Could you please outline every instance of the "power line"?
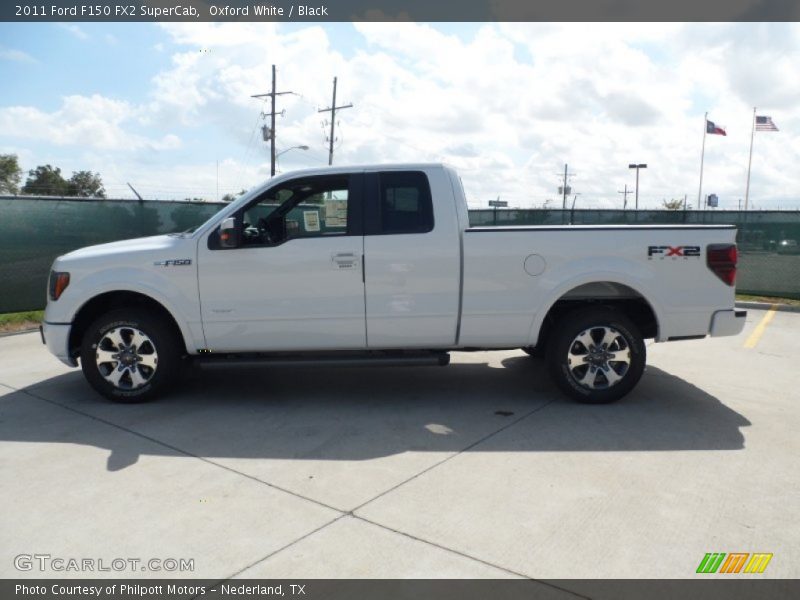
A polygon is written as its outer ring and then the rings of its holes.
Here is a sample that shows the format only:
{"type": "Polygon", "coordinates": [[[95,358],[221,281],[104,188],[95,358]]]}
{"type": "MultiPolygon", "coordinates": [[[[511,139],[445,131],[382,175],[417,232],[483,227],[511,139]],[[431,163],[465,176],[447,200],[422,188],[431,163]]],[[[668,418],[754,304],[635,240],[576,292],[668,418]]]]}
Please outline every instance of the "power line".
{"type": "Polygon", "coordinates": [[[329,141],[329,151],[328,164],[332,166],[335,139],[334,135],[335,127],[335,118],[337,109],[343,109],[353,107],[352,103],[341,106],[336,106],[337,77],[334,77],[333,82],[333,92],[332,103],[329,108],[318,110],[318,113],[327,112],[331,112],[331,125],[329,141]]]}
{"type": "MultiPolygon", "coordinates": [[[[250,164],[248,160],[252,146],[256,131],[258,128],[258,122],[263,113],[263,104],[257,115],[242,159],[237,176],[237,178],[241,181],[244,169],[250,164]]],[[[265,103],[265,99],[262,103],[265,103]]]]}

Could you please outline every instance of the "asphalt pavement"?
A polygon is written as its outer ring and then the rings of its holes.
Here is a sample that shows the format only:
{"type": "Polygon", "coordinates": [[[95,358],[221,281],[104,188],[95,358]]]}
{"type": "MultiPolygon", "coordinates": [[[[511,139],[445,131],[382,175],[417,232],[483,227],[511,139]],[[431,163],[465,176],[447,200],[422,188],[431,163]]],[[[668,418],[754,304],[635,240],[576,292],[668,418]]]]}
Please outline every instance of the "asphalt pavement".
{"type": "Polygon", "coordinates": [[[693,578],[706,552],[772,553],[765,572],[750,577],[797,578],[800,574],[800,386],[800,314],[750,310],[746,330],[738,337],[648,345],[648,368],[638,388],[613,406],[584,406],[565,399],[547,379],[542,363],[518,351],[455,353],[449,368],[229,368],[192,372],[172,394],[148,405],[115,405],[94,394],[78,370],[65,367],[46,352],[37,333],[0,337],[0,577],[44,577],[493,578],[693,578]],[[93,571],[65,572],[20,564],[19,556],[39,553],[55,558],[93,559],[93,571]],[[117,558],[127,560],[124,570],[97,571],[117,558]],[[183,560],[192,570],[164,570],[183,560]]]}

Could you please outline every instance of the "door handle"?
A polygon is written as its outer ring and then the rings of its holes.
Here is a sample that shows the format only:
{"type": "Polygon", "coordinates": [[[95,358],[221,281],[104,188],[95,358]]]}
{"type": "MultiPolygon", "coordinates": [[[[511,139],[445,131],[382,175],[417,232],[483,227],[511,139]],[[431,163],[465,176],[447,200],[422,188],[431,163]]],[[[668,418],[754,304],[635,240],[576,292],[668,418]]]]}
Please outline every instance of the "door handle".
{"type": "Polygon", "coordinates": [[[332,262],[337,269],[353,269],[357,265],[358,257],[355,253],[350,252],[348,253],[338,253],[331,255],[332,262]]]}

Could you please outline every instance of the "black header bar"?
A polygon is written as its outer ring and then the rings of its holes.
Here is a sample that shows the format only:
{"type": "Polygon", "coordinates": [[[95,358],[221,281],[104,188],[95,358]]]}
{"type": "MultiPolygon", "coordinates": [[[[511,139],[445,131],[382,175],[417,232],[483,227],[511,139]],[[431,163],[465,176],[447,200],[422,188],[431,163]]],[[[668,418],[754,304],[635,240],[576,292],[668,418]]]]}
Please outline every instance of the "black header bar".
{"type": "Polygon", "coordinates": [[[754,575],[732,575],[728,578],[668,580],[647,579],[631,580],[513,580],[354,580],[350,579],[330,580],[315,579],[293,580],[230,579],[222,581],[181,579],[161,580],[137,579],[0,579],[0,597],[4,599],[55,600],[91,598],[97,600],[158,600],[197,599],[210,600],[231,599],[290,600],[507,600],[675,600],[786,600],[800,598],[800,582],[796,580],[775,580],[753,579],[754,575]]]}
{"type": "Polygon", "coordinates": [[[67,21],[148,22],[276,21],[291,22],[415,21],[420,22],[637,22],[721,22],[800,21],[800,3],[795,0],[309,0],[302,2],[291,0],[225,0],[218,2],[195,0],[13,0],[0,4],[0,22],[63,22],[67,21]]]}

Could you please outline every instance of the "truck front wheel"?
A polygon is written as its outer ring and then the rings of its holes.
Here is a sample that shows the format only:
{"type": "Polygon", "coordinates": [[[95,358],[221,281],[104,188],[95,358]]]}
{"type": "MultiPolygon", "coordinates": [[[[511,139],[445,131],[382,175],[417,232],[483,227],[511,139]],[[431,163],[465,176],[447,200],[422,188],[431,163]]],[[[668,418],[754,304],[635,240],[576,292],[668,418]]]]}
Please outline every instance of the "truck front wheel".
{"type": "Polygon", "coordinates": [[[118,309],[110,312],[100,317],[91,324],[84,335],[80,351],[82,369],[87,380],[95,390],[112,401],[123,403],[143,402],[151,399],[166,388],[173,380],[180,366],[180,347],[172,328],[164,320],[141,309],[118,309]]]}
{"type": "Polygon", "coordinates": [[[634,323],[623,314],[611,309],[599,307],[580,309],[563,316],[555,328],[547,348],[547,360],[550,373],[556,384],[569,396],[582,403],[598,404],[614,402],[630,392],[642,376],[646,358],[646,351],[642,335],[634,323]]]}

